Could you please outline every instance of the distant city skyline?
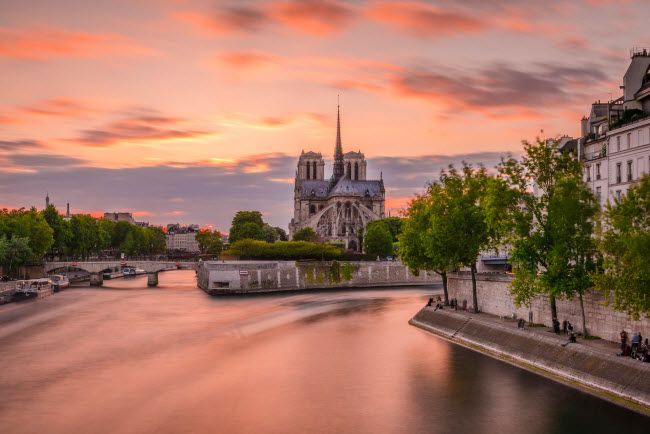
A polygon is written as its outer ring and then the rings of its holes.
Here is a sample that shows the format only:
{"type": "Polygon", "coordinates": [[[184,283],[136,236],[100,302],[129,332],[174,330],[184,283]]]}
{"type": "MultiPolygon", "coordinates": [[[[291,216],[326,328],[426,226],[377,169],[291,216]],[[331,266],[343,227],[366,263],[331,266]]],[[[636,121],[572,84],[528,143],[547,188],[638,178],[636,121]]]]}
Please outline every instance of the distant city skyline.
{"type": "Polygon", "coordinates": [[[577,0],[571,3],[551,0],[540,4],[511,0],[454,2],[338,1],[185,1],[133,2],[118,0],[108,3],[36,0],[28,2],[5,2],[0,5],[0,81],[4,86],[0,111],[0,207],[43,207],[46,193],[62,213],[69,201],[72,213],[133,212],[135,219],[158,225],[195,223],[227,232],[236,210],[260,210],[271,225],[285,228],[291,216],[295,165],[301,150],[322,150],[330,168],[335,137],[337,94],[340,98],[344,150],[362,149],[369,162],[369,179],[382,175],[386,183],[386,212],[396,212],[445,166],[464,160],[492,167],[506,152],[520,153],[522,139],[533,140],[544,129],[544,137],[580,134],[579,120],[591,102],[616,97],[631,47],[650,46],[644,31],[650,4],[638,1],[577,0]]]}

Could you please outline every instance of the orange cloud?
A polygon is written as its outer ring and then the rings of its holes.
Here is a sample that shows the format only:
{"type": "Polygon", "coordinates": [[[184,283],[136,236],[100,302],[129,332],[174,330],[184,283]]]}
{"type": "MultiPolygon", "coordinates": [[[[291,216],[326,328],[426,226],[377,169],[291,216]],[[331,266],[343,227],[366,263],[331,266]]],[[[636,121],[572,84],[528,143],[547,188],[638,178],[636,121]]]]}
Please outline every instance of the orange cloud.
{"type": "Polygon", "coordinates": [[[137,217],[144,216],[151,216],[155,215],[149,212],[143,211],[134,211],[136,212],[132,212],[132,215],[137,217]]]}
{"type": "Polygon", "coordinates": [[[279,62],[281,57],[257,50],[250,50],[248,51],[233,51],[221,53],[219,56],[222,62],[223,62],[228,66],[236,68],[257,69],[270,66],[279,62]]]}
{"type": "Polygon", "coordinates": [[[356,12],[348,5],[329,0],[293,1],[284,1],[273,4],[270,15],[298,32],[303,33],[317,35],[326,35],[334,33],[349,25],[356,12]]]}
{"type": "Polygon", "coordinates": [[[453,11],[440,9],[434,6],[413,2],[384,1],[372,3],[367,11],[367,15],[374,19],[396,27],[405,33],[421,37],[434,38],[457,35],[479,31],[486,26],[483,22],[467,14],[453,11]]]}
{"type": "Polygon", "coordinates": [[[101,58],[106,56],[131,57],[156,54],[156,50],[136,44],[132,39],[118,34],[77,32],[46,26],[41,26],[28,29],[0,29],[0,57],[7,57],[19,59],[30,59],[43,60],[58,56],[73,57],[101,58]]]}
{"type": "Polygon", "coordinates": [[[186,212],[182,211],[174,211],[165,213],[163,214],[167,215],[176,215],[183,214],[186,212]]]}
{"type": "Polygon", "coordinates": [[[262,162],[257,162],[255,163],[250,165],[244,166],[244,171],[247,173],[261,173],[266,172],[270,170],[270,168],[269,164],[262,162]]]}

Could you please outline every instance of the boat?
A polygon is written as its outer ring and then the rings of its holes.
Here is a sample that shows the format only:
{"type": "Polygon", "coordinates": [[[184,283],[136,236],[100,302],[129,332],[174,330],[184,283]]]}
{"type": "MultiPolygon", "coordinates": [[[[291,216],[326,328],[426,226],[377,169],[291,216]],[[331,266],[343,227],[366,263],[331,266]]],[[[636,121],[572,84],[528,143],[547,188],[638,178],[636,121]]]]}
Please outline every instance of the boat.
{"type": "Polygon", "coordinates": [[[54,292],[58,292],[62,289],[66,288],[70,286],[69,278],[65,275],[51,275],[50,277],[51,281],[51,285],[54,292]]]}
{"type": "Polygon", "coordinates": [[[146,271],[143,269],[139,268],[135,268],[135,274],[137,275],[141,275],[146,274],[146,271]]]}
{"type": "Polygon", "coordinates": [[[47,278],[41,278],[39,279],[21,280],[17,281],[16,285],[15,294],[20,296],[37,298],[52,294],[53,290],[51,283],[51,279],[47,278]]]}
{"type": "Polygon", "coordinates": [[[136,276],[136,272],[135,268],[131,267],[125,267],[123,270],[124,277],[132,277],[136,276]]]}

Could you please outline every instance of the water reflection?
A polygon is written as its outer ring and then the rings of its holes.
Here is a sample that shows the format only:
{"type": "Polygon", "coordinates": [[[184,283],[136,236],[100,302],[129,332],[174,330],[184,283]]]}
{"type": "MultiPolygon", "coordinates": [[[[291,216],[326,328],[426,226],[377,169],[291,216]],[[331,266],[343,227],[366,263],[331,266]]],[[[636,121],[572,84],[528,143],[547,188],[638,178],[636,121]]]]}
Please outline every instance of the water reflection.
{"type": "Polygon", "coordinates": [[[145,276],[107,281],[102,289],[79,287],[33,303],[0,307],[0,388],[3,393],[0,408],[3,432],[183,433],[200,432],[246,433],[415,432],[439,433],[454,432],[611,432],[615,429],[641,433],[648,419],[609,403],[458,346],[408,325],[407,321],[425,303],[432,291],[423,289],[347,291],[213,298],[196,289],[193,270],[159,273],[160,287],[147,289],[145,276]]]}

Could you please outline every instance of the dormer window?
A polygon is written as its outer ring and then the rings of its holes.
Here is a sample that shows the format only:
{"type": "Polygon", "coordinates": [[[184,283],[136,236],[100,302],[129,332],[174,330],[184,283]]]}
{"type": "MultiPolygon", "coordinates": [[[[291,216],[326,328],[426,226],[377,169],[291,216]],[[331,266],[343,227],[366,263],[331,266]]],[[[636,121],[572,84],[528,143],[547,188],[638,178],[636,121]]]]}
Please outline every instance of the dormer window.
{"type": "Polygon", "coordinates": [[[310,196],[315,196],[315,191],[316,190],[312,189],[310,194],[312,195],[310,196]]]}

